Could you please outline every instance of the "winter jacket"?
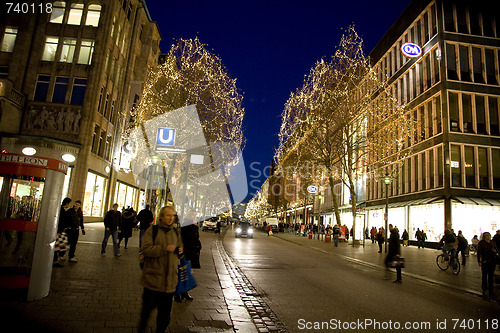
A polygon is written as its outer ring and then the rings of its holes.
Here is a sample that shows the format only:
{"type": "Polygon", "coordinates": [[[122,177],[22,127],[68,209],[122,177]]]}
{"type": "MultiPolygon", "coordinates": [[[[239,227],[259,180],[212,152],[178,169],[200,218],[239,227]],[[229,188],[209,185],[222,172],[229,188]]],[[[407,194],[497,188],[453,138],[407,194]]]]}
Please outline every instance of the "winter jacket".
{"type": "Polygon", "coordinates": [[[140,222],[139,228],[142,230],[147,230],[150,226],[154,219],[153,214],[150,210],[146,209],[142,209],[137,216],[137,218],[140,222]]]}
{"type": "Polygon", "coordinates": [[[478,243],[477,254],[477,259],[478,263],[491,262],[495,262],[495,245],[491,240],[489,243],[484,240],[482,240],[478,243]]]}
{"type": "Polygon", "coordinates": [[[183,248],[182,240],[178,229],[159,224],[158,232],[153,244],[153,229],[151,226],[144,234],[141,249],[145,259],[141,279],[141,285],[151,290],[168,293],[173,293],[176,289],[178,278],[178,268],[179,260],[177,252],[167,252],[167,245],[175,244],[177,248],[183,248]]]}
{"type": "Polygon", "coordinates": [[[59,221],[57,231],[57,233],[62,233],[65,229],[69,228],[73,228],[76,223],[76,214],[75,210],[71,208],[67,209],[64,209],[61,205],[59,216],[59,221]]]}
{"type": "Polygon", "coordinates": [[[122,223],[122,216],[121,212],[112,210],[111,210],[106,213],[106,214],[104,218],[104,222],[105,228],[109,228],[110,231],[115,231],[119,229],[121,229],[122,223]]]}

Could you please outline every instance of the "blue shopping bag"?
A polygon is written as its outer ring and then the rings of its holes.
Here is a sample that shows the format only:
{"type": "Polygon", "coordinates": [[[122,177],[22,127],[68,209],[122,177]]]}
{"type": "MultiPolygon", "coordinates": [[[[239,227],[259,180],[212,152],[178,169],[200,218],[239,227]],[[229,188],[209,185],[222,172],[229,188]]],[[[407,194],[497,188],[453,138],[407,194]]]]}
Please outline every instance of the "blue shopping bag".
{"type": "Polygon", "coordinates": [[[178,268],[178,283],[176,289],[176,294],[181,294],[186,293],[191,290],[195,288],[197,284],[191,272],[191,265],[190,261],[186,260],[184,256],[181,256],[178,268]]]}

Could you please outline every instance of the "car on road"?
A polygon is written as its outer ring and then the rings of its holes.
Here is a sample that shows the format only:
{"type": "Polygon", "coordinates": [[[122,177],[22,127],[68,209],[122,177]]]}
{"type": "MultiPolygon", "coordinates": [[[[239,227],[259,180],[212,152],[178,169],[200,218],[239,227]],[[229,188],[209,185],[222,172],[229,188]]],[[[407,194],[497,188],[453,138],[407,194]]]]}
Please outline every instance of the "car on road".
{"type": "Polygon", "coordinates": [[[241,222],[236,226],[235,233],[235,238],[239,238],[240,237],[245,236],[248,238],[253,238],[253,229],[250,223],[248,222],[241,222]]]}
{"type": "Polygon", "coordinates": [[[203,222],[202,231],[213,230],[215,231],[217,226],[217,220],[219,219],[215,217],[213,218],[208,219],[203,222]]]}

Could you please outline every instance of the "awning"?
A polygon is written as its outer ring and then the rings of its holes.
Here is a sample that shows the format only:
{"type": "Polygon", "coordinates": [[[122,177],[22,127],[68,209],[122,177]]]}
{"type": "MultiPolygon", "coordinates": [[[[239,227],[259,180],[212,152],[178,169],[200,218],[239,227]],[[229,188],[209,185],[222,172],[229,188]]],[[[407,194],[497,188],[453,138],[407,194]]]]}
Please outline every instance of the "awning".
{"type": "Polygon", "coordinates": [[[495,199],[484,199],[480,198],[462,197],[453,197],[452,199],[462,204],[482,205],[487,206],[500,206],[500,201],[495,199]]]}
{"type": "MultiPolygon", "coordinates": [[[[429,197],[427,198],[422,198],[413,200],[398,202],[389,202],[388,207],[391,208],[395,208],[409,206],[413,206],[430,204],[444,199],[441,197],[429,197]]],[[[366,207],[367,210],[381,209],[386,207],[384,203],[383,205],[369,206],[366,207]]]]}

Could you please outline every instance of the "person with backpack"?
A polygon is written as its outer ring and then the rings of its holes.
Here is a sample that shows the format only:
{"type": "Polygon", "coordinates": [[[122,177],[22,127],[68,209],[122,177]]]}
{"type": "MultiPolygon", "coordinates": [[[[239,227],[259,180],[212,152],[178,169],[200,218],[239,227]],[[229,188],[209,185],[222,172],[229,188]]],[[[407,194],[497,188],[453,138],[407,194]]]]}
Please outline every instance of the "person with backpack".
{"type": "Polygon", "coordinates": [[[339,226],[337,225],[339,224],[335,224],[333,228],[333,235],[334,243],[335,247],[338,247],[339,242],[339,238],[341,234],[341,231],[339,226]]]}
{"type": "Polygon", "coordinates": [[[141,285],[144,287],[142,299],[142,307],[139,325],[139,332],[146,332],[148,321],[152,311],[157,308],[157,316],[156,320],[157,332],[165,332],[170,322],[172,304],[178,281],[178,275],[179,255],[183,253],[183,245],[180,233],[174,225],[177,213],[173,207],[169,206],[165,206],[161,208],[159,215],[159,222],[157,226],[152,226],[145,232],[141,248],[141,252],[144,257],[141,281],[141,285]]]}

